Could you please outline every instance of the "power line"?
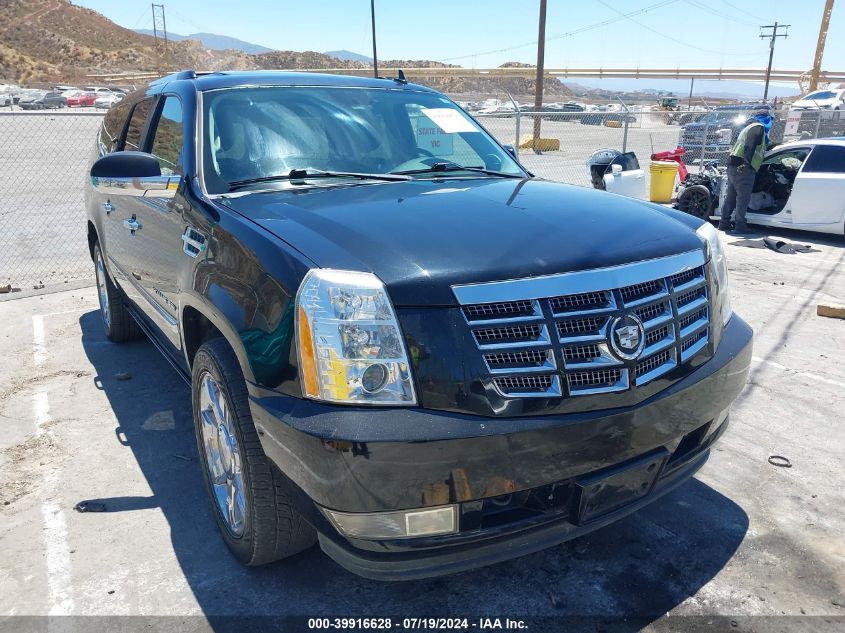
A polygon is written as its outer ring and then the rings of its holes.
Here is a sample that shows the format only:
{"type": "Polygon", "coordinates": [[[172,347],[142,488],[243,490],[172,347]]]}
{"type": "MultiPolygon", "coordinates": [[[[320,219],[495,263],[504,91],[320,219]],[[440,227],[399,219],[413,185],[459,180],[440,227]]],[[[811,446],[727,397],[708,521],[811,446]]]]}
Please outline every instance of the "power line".
{"type": "Polygon", "coordinates": [[[695,7],[719,18],[732,22],[740,22],[754,26],[757,26],[758,22],[753,22],[747,19],[733,15],[729,15],[714,9],[701,2],[698,0],[685,0],[690,4],[695,7]]]}
{"type": "MultiPolygon", "coordinates": [[[[758,55],[758,53],[739,53],[720,51],[705,48],[694,45],[661,32],[648,26],[628,15],[624,15],[628,20],[649,31],[659,36],[686,47],[713,54],[724,55],[739,57],[749,57],[758,55]]],[[[619,11],[602,0],[596,0],[602,5],[608,9],[621,15],[619,11]]]]}
{"type": "Polygon", "coordinates": [[[733,4],[727,0],[719,0],[724,4],[756,20],[760,21],[764,21],[766,18],[761,17],[755,14],[753,14],[733,4]]]}
{"type": "MultiPolygon", "coordinates": [[[[547,37],[545,42],[571,37],[578,34],[600,28],[622,20],[628,17],[646,13],[652,10],[678,2],[680,0],[662,0],[645,8],[592,24],[564,33],[547,37]]],[[[536,39],[532,41],[504,48],[468,54],[446,58],[440,60],[446,62],[488,55],[503,53],[534,46],[538,43],[536,39]]]]}

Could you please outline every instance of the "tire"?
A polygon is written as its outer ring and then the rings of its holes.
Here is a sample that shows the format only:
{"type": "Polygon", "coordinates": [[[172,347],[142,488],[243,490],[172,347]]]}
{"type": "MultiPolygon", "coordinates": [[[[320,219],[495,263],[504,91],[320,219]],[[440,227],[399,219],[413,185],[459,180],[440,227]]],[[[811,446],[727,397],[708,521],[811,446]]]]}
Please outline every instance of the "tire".
{"type": "Polygon", "coordinates": [[[93,255],[101,319],[105,333],[108,339],[114,342],[122,342],[136,340],[143,336],[143,332],[126,308],[123,297],[109,276],[105,268],[104,259],[98,240],[93,246],[93,255]]]}
{"type": "Polygon", "coordinates": [[[678,208],[682,211],[707,221],[713,210],[714,206],[713,197],[709,189],[703,185],[697,184],[685,188],[678,200],[678,208]]]}
{"type": "Polygon", "coordinates": [[[304,519],[294,500],[289,482],[275,467],[264,454],[249,408],[246,384],[236,356],[224,338],[215,338],[203,344],[196,353],[192,369],[192,400],[196,440],[206,488],[220,533],[233,555],[242,563],[249,566],[262,565],[291,556],[311,547],[316,541],[316,532],[304,519]],[[240,508],[232,512],[228,511],[230,507],[240,508]],[[224,504],[228,512],[224,516],[224,504]]]}

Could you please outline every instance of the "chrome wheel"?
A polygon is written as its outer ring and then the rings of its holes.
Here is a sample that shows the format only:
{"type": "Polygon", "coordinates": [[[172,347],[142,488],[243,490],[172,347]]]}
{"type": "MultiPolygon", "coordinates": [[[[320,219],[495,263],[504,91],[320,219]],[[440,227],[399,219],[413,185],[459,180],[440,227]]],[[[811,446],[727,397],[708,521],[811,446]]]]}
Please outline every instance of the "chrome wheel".
{"type": "Polygon", "coordinates": [[[199,387],[200,422],[202,431],[202,442],[206,465],[216,502],[223,518],[232,535],[238,537],[242,535],[244,530],[245,507],[244,483],[241,462],[240,451],[229,405],[217,381],[206,371],[200,376],[199,387]]]}
{"type": "Polygon", "coordinates": [[[111,318],[109,301],[108,297],[107,278],[101,252],[98,247],[96,254],[96,280],[98,291],[101,313],[104,324],[107,329],[110,327],[111,318]]]}

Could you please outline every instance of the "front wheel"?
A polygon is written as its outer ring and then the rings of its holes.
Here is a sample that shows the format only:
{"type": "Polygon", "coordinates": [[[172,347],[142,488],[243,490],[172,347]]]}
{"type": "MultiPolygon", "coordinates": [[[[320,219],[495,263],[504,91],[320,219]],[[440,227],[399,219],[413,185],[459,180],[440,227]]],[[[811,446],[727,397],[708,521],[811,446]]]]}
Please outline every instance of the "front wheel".
{"type": "Polygon", "coordinates": [[[206,487],[222,537],[234,556],[245,565],[261,565],[291,556],[312,546],[316,541],[316,532],[304,519],[291,493],[290,483],[271,463],[263,452],[250,412],[246,385],[236,356],[224,338],[216,338],[202,345],[196,353],[192,369],[192,399],[196,438],[206,487]]]}
{"type": "Polygon", "coordinates": [[[711,214],[715,206],[711,192],[705,185],[696,184],[685,188],[678,200],[678,209],[702,219],[707,220],[711,214]]]}

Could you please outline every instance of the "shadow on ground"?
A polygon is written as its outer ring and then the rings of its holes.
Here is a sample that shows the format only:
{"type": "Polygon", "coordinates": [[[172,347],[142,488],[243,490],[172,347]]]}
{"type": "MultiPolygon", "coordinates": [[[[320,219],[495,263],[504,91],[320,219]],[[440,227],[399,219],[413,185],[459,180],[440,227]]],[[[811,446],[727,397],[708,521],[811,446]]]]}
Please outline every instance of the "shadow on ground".
{"type": "MultiPolygon", "coordinates": [[[[748,517],[738,505],[695,479],[640,512],[590,535],[539,553],[479,570],[438,579],[408,583],[382,583],[362,579],[341,569],[316,547],[291,559],[259,569],[245,569],[234,560],[219,537],[210,506],[206,499],[192,429],[189,389],[148,341],[116,346],[105,339],[96,310],[79,318],[85,352],[96,370],[96,383],[108,397],[118,422],[115,439],[131,450],[152,491],[152,496],[105,499],[111,512],[159,508],[169,524],[172,546],[188,585],[206,616],[255,615],[354,616],[587,616],[655,619],[693,595],[728,563],[748,529],[748,517]],[[113,378],[119,371],[129,371],[133,379],[119,382],[113,378]]],[[[642,626],[631,622],[629,631],[642,626]]]]}

